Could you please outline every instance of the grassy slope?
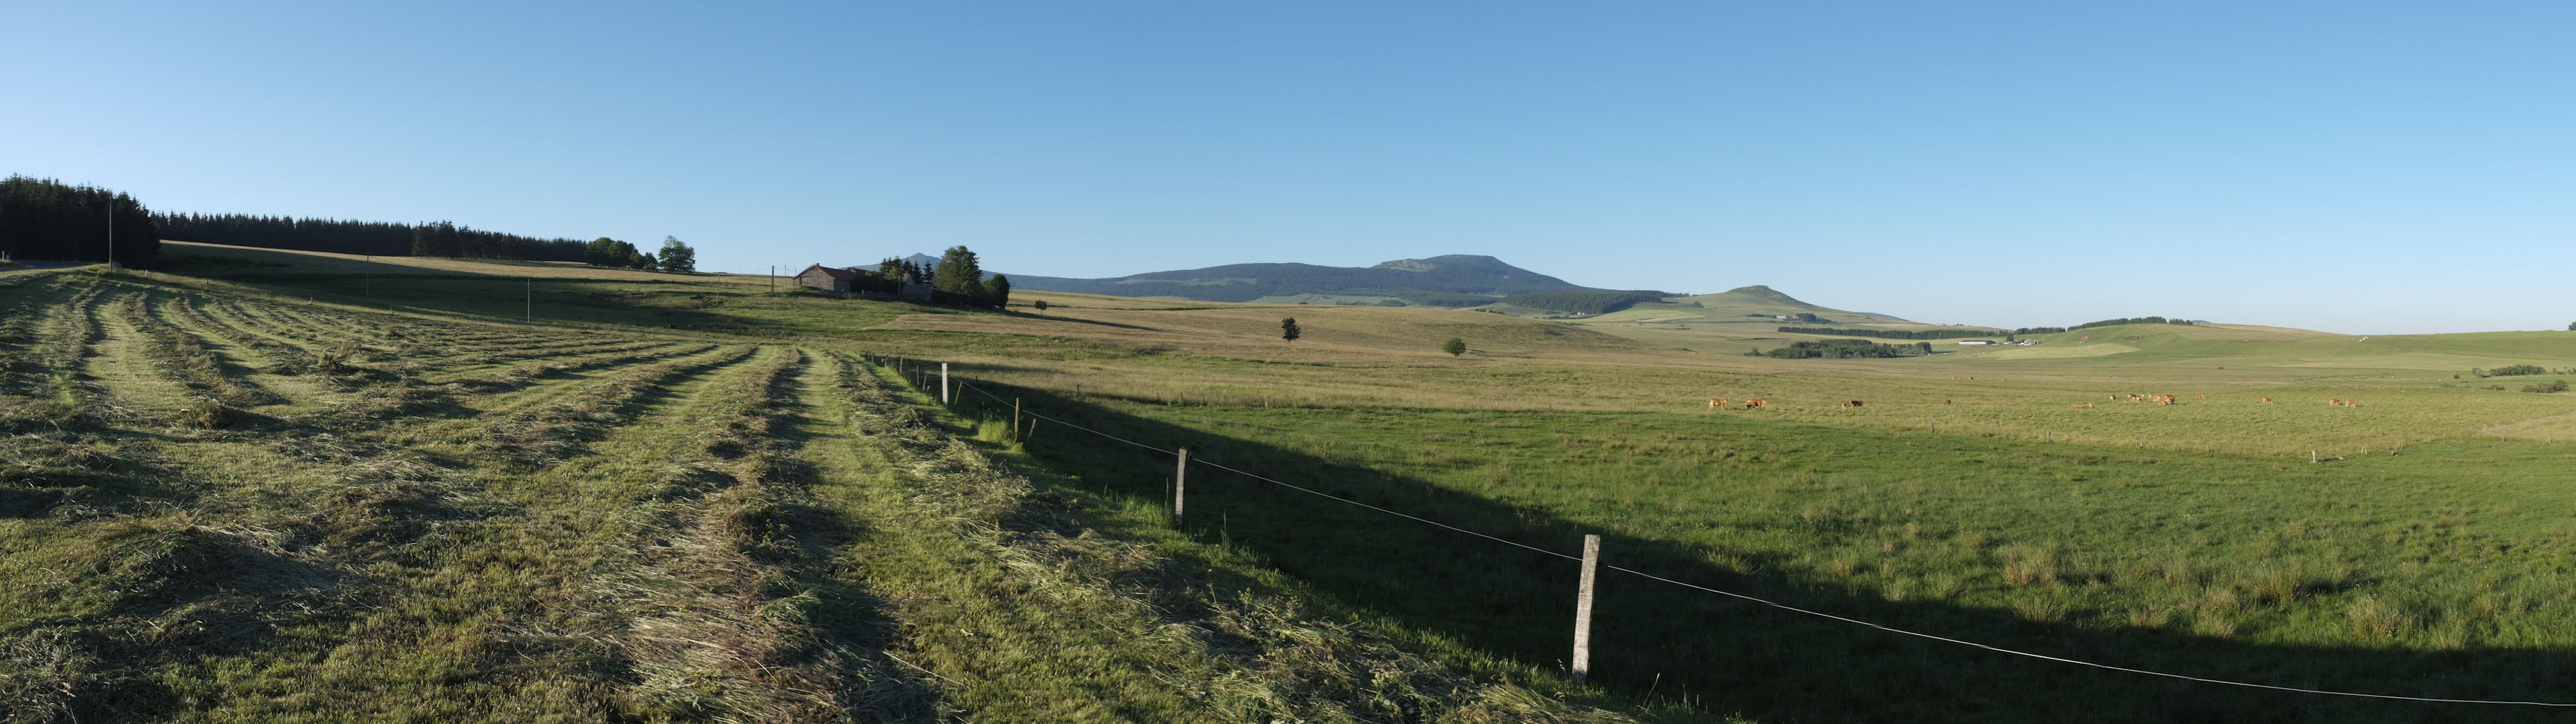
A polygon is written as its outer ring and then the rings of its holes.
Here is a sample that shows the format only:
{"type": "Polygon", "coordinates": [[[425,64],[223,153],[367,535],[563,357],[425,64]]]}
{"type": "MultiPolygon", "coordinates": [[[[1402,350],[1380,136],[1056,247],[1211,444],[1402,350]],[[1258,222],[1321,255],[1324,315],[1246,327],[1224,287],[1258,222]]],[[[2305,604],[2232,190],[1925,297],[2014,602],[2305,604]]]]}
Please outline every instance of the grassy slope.
{"type": "Polygon", "coordinates": [[[0,439],[0,579],[34,583],[0,591],[0,721],[336,721],[351,718],[516,721],[1238,720],[1611,721],[1513,686],[1459,677],[1257,587],[1266,574],[1216,548],[1146,531],[1133,510],[1102,509],[1042,492],[988,457],[1005,451],[952,438],[975,430],[918,410],[919,396],[885,384],[849,354],[781,344],[707,344],[692,336],[468,323],[173,288],[143,278],[68,273],[0,279],[0,412],[12,435],[0,439]],[[1120,525],[1213,564],[1178,568],[1152,550],[1093,536],[1090,525],[1120,525]],[[259,390],[258,398],[223,395],[225,383],[259,390]],[[15,375],[47,365],[67,374],[15,375]]]}
{"type": "MultiPolygon", "coordinates": [[[[1309,333],[1295,348],[1271,342],[1278,308],[1058,298],[1077,303],[1039,318],[984,315],[896,318],[900,329],[838,331],[868,347],[967,363],[961,374],[1070,396],[1055,410],[1096,410],[1106,421],[1364,481],[1380,476],[1432,511],[1563,535],[1584,528],[1615,532],[1683,570],[1820,603],[2098,652],[2131,652],[2180,667],[2247,659],[2246,674],[2289,670],[2318,683],[2452,684],[2548,699],[2545,683],[2447,669],[2441,650],[2546,670],[2568,643],[2556,637],[2553,517],[2570,509],[2549,482],[2565,458],[2559,446],[2493,440],[2493,434],[2563,441],[2573,405],[2567,397],[2475,389],[2435,365],[2474,360],[2566,366],[2567,338],[2535,333],[2358,338],[2237,326],[2099,328],[2054,336],[2044,345],[1901,360],[1791,361],[1674,353],[1594,335],[1549,335],[1525,321],[1457,311],[1342,309],[1348,316],[1299,316],[1309,333]],[[1752,487],[1753,502],[1676,496],[1670,486],[1730,480],[1752,487]],[[1339,425],[1321,408],[1410,409],[1376,424],[1339,425]],[[1700,403],[1711,397],[1771,397],[1780,410],[1709,412],[1700,403]],[[2095,531],[2065,527],[2106,509],[2153,524],[2095,531]],[[1479,350],[1460,360],[1429,352],[1438,332],[1458,333],[1479,350]],[[2125,392],[2182,394],[2186,404],[2155,407],[2101,399],[2125,392]],[[1746,540],[1693,538],[1711,519],[1736,521],[1711,530],[1772,531],[1746,540]],[[1734,454],[1763,464],[1736,471],[1712,443],[1741,438],[1734,454]],[[1894,523],[1936,509],[1945,517],[1916,531],[1894,523]],[[2161,499],[2219,481],[2186,506],[2161,499]],[[1489,334],[1517,345],[1489,355],[1479,341],[1489,334]],[[2365,408],[2328,407],[2324,397],[2364,398],[2365,408]],[[2307,450],[2347,459],[2310,469],[2307,450]],[[1521,411],[1427,415],[1421,408],[1521,411]],[[1855,396],[1871,401],[1861,412],[1832,406],[1855,396]],[[2085,350],[2082,356],[2031,356],[2030,350],[2085,350]],[[1965,465],[1947,478],[1915,470],[1965,465]],[[2429,565],[2476,553],[2471,566],[2429,565]]],[[[1409,609],[1403,589],[1347,579],[1351,559],[1298,559],[1287,551],[1338,539],[1242,528],[1221,514],[1217,534],[1301,578],[1320,605],[1368,620],[1471,671],[1512,672],[1549,660],[1552,636],[1495,635],[1556,614],[1534,609],[1495,615],[1409,609]]],[[[1909,666],[1883,672],[1944,693],[1923,704],[2022,719],[2048,705],[2032,691],[2092,687],[2155,712],[2173,692],[1978,668],[1958,678],[1923,678],[1927,669],[1992,666],[1948,652],[1899,647],[1909,666]],[[1960,687],[1990,678],[2036,689],[1960,687]]],[[[1716,677],[1657,704],[1701,712],[1745,709],[1793,721],[1874,701],[1815,678],[1784,682],[1716,677]]],[[[1062,458],[1106,499],[1150,511],[1156,464],[1062,458]]],[[[2211,699],[2197,688],[2188,696],[2268,712],[2267,718],[2437,716],[2437,710],[2354,710],[2265,699],[2211,699]]],[[[1816,660],[1768,659],[1762,670],[1809,671],[1892,653],[1868,637],[1846,637],[1849,648],[1816,660]]],[[[1671,662],[1698,648],[1748,644],[1720,638],[1673,644],[1671,662]]],[[[1325,520],[1328,512],[1303,508],[1286,520],[1325,520]]],[[[1611,687],[1638,696],[1633,677],[1611,687]]]]}

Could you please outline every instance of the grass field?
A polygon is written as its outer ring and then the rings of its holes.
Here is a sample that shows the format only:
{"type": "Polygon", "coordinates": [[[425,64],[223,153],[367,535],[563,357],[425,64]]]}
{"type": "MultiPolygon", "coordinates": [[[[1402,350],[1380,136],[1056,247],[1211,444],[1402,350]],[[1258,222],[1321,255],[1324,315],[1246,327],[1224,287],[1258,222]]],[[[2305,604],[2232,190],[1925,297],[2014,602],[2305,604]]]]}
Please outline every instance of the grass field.
{"type": "Polygon", "coordinates": [[[82,271],[0,276],[0,383],[0,578],[21,583],[0,589],[0,707],[7,721],[910,721],[1357,720],[1361,719],[1619,721],[1495,679],[1468,679],[1360,631],[1301,613],[1295,600],[1209,580],[1161,552],[1204,547],[1169,535],[1109,541],[1087,531],[1090,504],[1037,489],[1015,472],[1008,447],[970,443],[972,430],[833,346],[710,342],[697,335],[489,324],[230,294],[82,271]]]}
{"type": "Polygon", "coordinates": [[[1742,356],[1774,322],[1541,320],[1460,310],[1180,302],[1023,293],[1001,314],[767,292],[764,280],[412,259],[352,284],[348,258],[174,245],[171,269],[117,279],[63,271],[0,273],[6,411],[21,465],[0,476],[0,574],[46,579],[41,591],[0,594],[1,694],[93,720],[97,701],[202,720],[294,719],[303,703],[364,693],[423,717],[484,707],[525,718],[789,718],[830,709],[889,719],[1068,720],[2131,720],[2543,720],[2552,710],[2351,699],[2193,684],[2002,655],[1788,613],[1621,573],[1605,573],[1591,687],[1563,682],[1574,568],[1569,562],[1208,468],[1192,469],[1188,526],[1170,529],[1171,457],[1095,437],[1075,425],[1556,552],[1601,533],[1609,564],[1889,625],[2051,655],[2256,683],[2434,697],[2576,701],[2561,672],[2576,641],[2571,568],[2576,396],[2518,391],[2558,376],[2476,378],[2470,367],[2576,367],[2576,333],[2521,332],[2359,337],[2240,325],[2104,327],[2041,337],[2042,344],[1879,360],[1786,360],[1742,356]],[[924,407],[938,361],[974,387],[957,410],[924,407]],[[1046,417],[1023,443],[991,394],[1046,417]],[[538,325],[509,324],[532,289],[538,325]],[[1286,315],[1307,330],[1294,344],[1276,335],[1286,315]]]}

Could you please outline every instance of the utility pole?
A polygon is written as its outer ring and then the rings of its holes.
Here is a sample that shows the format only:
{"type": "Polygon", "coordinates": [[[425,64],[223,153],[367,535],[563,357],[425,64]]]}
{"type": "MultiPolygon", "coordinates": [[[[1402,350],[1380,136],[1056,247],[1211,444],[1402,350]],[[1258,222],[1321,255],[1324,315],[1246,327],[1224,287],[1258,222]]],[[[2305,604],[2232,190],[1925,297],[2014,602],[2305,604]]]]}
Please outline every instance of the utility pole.
{"type": "Polygon", "coordinates": [[[769,275],[769,293],[776,294],[776,265],[771,265],[769,275]]]}
{"type": "Polygon", "coordinates": [[[532,322],[532,277],[522,277],[525,284],[525,295],[523,311],[523,322],[532,322]]]}
{"type": "Polygon", "coordinates": [[[111,191],[107,206],[107,269],[112,272],[116,269],[116,261],[113,256],[114,246],[114,227],[115,197],[111,191]]]}

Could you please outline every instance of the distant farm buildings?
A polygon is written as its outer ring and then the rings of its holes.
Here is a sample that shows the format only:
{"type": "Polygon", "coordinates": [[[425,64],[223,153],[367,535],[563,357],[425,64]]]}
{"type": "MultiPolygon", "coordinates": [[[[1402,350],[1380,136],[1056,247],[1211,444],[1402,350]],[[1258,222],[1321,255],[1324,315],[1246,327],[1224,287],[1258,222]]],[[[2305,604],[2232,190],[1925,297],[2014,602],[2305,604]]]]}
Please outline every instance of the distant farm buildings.
{"type": "Polygon", "coordinates": [[[926,300],[932,297],[931,285],[925,282],[903,280],[895,292],[863,288],[862,277],[875,277],[875,272],[855,267],[835,268],[813,263],[793,277],[794,283],[820,291],[839,293],[856,293],[877,298],[897,298],[909,300],[926,300]]]}
{"type": "Polygon", "coordinates": [[[858,274],[854,269],[824,267],[818,264],[812,264],[794,277],[796,283],[816,290],[843,293],[851,292],[858,274]]]}

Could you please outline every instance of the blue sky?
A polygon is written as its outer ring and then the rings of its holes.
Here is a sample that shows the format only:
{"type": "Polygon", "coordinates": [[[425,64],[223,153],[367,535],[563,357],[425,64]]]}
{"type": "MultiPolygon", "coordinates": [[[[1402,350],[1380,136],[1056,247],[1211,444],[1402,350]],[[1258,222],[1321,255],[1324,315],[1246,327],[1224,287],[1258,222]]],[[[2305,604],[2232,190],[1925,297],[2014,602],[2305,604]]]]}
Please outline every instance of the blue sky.
{"type": "Polygon", "coordinates": [[[1263,260],[1352,266],[1449,253],[1484,254],[1585,285],[1701,293],[1763,283],[1815,303],[1931,321],[2028,326],[2152,314],[2366,333],[2562,328],[2576,316],[2568,269],[2576,235],[2576,47],[2571,3],[1223,3],[1133,2],[717,4],[277,3],[248,8],[138,2],[1,5],[0,170],[127,189],[157,209],[460,223],[529,235],[691,241],[708,270],[852,262],[966,244],[1001,272],[1090,277],[1263,260]]]}

